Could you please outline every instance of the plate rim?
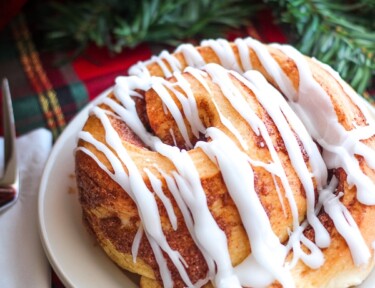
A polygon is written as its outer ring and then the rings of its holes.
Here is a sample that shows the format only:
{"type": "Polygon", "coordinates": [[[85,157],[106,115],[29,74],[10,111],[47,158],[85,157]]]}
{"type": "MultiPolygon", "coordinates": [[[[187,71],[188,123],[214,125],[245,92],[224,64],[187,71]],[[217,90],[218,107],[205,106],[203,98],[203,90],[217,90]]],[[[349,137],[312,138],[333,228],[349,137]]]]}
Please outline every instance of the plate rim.
{"type": "Polygon", "coordinates": [[[44,203],[44,199],[50,175],[55,165],[54,159],[56,158],[58,153],[64,144],[75,131],[73,127],[79,125],[83,126],[88,117],[90,109],[96,105],[106,96],[112,91],[114,86],[111,86],[98,95],[95,99],[85,105],[73,118],[65,128],[54,144],[47,159],[46,164],[43,170],[41,179],[39,183],[37,207],[38,213],[38,231],[41,242],[49,263],[53,270],[57,275],[63,284],[68,287],[74,287],[74,285],[57,264],[57,260],[52,252],[51,244],[48,240],[48,233],[46,228],[44,203]]]}
{"type": "Polygon", "coordinates": [[[46,163],[47,163],[43,171],[42,176],[39,187],[38,204],[38,226],[41,242],[47,257],[51,266],[63,284],[69,287],[74,287],[73,283],[69,279],[61,270],[57,263],[57,260],[55,256],[52,252],[52,249],[50,241],[48,241],[48,234],[46,226],[44,200],[50,175],[52,171],[55,166],[54,160],[57,156],[57,154],[70,136],[67,129],[84,121],[85,120],[80,119],[85,112],[87,113],[92,105],[89,103],[86,107],[81,110],[67,126],[54,144],[46,163]]]}

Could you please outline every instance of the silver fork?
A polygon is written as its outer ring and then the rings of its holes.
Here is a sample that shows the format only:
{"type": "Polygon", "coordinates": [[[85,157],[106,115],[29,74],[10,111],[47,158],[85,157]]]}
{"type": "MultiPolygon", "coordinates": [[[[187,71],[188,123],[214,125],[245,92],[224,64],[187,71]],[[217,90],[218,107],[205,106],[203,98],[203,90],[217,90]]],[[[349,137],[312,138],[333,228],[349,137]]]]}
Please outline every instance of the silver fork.
{"type": "Polygon", "coordinates": [[[3,108],[3,119],[4,141],[4,171],[3,176],[0,180],[0,213],[11,206],[17,201],[19,194],[19,173],[17,161],[16,146],[16,142],[15,125],[12,105],[10,92],[8,80],[6,78],[2,80],[3,108]]]}

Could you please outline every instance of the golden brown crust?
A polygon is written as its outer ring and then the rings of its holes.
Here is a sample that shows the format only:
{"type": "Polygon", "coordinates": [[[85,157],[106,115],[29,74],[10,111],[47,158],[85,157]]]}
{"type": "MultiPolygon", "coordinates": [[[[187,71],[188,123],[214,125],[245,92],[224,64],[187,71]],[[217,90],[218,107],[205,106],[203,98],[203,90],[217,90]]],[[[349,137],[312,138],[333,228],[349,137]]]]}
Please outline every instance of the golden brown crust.
{"type": "MultiPolygon", "coordinates": [[[[142,238],[136,263],[133,263],[131,253],[132,244],[140,224],[140,220],[136,205],[126,192],[101,169],[92,158],[79,149],[76,153],[76,172],[81,204],[85,221],[109,256],[122,268],[141,275],[141,287],[160,287],[160,273],[150,245],[146,237],[142,238]]],[[[199,148],[188,151],[198,170],[207,199],[208,206],[215,220],[226,235],[232,262],[234,266],[240,263],[250,252],[250,245],[235,204],[229,195],[219,170],[199,148]]],[[[329,279],[343,279],[336,276],[340,270],[343,275],[350,273],[355,276],[368,272],[368,269],[358,268],[353,263],[350,252],[344,240],[338,233],[328,215],[323,212],[319,216],[332,238],[332,245],[324,251],[326,262],[319,270],[313,270],[300,262],[292,271],[297,287],[307,287],[307,282],[311,287],[336,286],[329,279]]],[[[166,211],[160,200],[156,197],[164,233],[171,248],[178,251],[188,264],[187,271],[193,283],[205,277],[208,269],[204,258],[192,239],[177,204],[168,189],[164,179],[160,176],[164,193],[172,202],[178,223],[178,230],[173,230],[166,211]]],[[[284,214],[273,178],[264,168],[254,167],[256,191],[269,218],[273,229],[282,242],[286,241],[288,231],[292,226],[292,218],[291,211],[285,195],[283,201],[286,206],[285,217],[279,217],[284,214]]],[[[265,124],[285,170],[296,200],[301,222],[306,210],[305,192],[292,166],[280,134],[272,120],[250,90],[235,79],[232,79],[247,101],[265,124]]],[[[340,123],[348,130],[353,129],[354,124],[361,126],[366,125],[363,115],[334,79],[314,62],[308,59],[314,78],[326,91],[331,98],[340,123]]],[[[149,163],[158,163],[159,167],[168,172],[174,169],[173,165],[168,159],[146,148],[137,136],[122,122],[112,116],[111,123],[123,140],[124,145],[139,169],[148,188],[152,191],[152,187],[144,171],[146,167],[157,175],[157,170],[149,163]]],[[[142,119],[152,131],[166,143],[173,144],[169,129],[173,129],[177,145],[183,148],[184,141],[172,117],[163,113],[162,103],[153,90],[145,92],[145,106],[142,100],[138,100],[137,110],[143,115],[148,114],[142,119]]],[[[375,207],[362,205],[357,201],[355,188],[347,186],[345,171],[337,170],[336,175],[340,181],[340,191],[345,192],[341,200],[350,211],[362,232],[369,248],[375,236],[375,226],[371,224],[375,218],[375,207]]],[[[216,84],[211,81],[209,85],[215,96],[215,100],[227,116],[237,120],[237,128],[247,141],[251,158],[266,162],[271,160],[269,151],[260,144],[263,140],[253,132],[223,96],[216,84]]],[[[224,131],[228,129],[222,125],[217,112],[211,100],[205,95],[203,86],[194,78],[185,73],[184,77],[191,84],[199,109],[200,117],[207,126],[217,126],[224,131]]],[[[292,60],[275,48],[265,46],[280,66],[289,76],[294,86],[298,86],[299,80],[296,66],[292,60]]],[[[105,143],[103,126],[95,116],[91,115],[82,130],[88,131],[97,139],[105,143]]],[[[78,146],[84,147],[94,153],[109,170],[114,171],[110,163],[103,154],[87,142],[80,140],[78,146]]],[[[219,63],[219,59],[211,48],[201,46],[198,50],[207,63],[219,63]]],[[[265,71],[254,51],[250,49],[249,53],[253,68],[260,71],[268,80],[275,85],[274,81],[265,71]]],[[[183,287],[183,281],[168,258],[168,267],[171,271],[176,287],[183,287]]],[[[163,75],[161,68],[154,62],[147,67],[152,75],[163,75]]],[[[361,169],[375,180],[375,172],[362,160],[361,169]]],[[[310,239],[314,238],[313,229],[307,229],[304,234],[310,239]]],[[[181,54],[176,55],[183,67],[187,65],[181,54]]],[[[375,147],[375,137],[366,141],[369,146],[375,147]]],[[[235,55],[239,58],[236,46],[232,45],[235,55]]],[[[198,141],[189,130],[192,142],[198,141]]],[[[309,160],[306,153],[304,153],[306,164],[309,160]]],[[[301,151],[304,151],[303,145],[299,142],[301,151]]],[[[338,282],[344,285],[348,283],[338,282]]]]}

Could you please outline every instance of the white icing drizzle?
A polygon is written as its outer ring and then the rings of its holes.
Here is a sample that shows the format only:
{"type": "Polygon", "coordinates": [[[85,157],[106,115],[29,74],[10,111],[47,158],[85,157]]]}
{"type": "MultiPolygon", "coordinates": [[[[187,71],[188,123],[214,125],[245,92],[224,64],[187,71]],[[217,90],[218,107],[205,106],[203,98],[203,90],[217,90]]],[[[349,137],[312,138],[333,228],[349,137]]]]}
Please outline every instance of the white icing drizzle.
{"type": "Polygon", "coordinates": [[[206,64],[205,63],[204,59],[194,46],[190,44],[182,44],[177,48],[175,52],[178,53],[182,53],[184,57],[187,62],[188,66],[195,67],[201,67],[206,64]]]}
{"type": "MultiPolygon", "coordinates": [[[[205,128],[201,121],[199,117],[198,108],[192,91],[189,83],[185,79],[179,71],[175,71],[173,75],[175,76],[178,81],[177,83],[172,83],[165,81],[161,82],[169,89],[172,90],[179,101],[182,105],[183,110],[185,116],[189,123],[193,133],[196,138],[199,138],[199,133],[205,133],[205,128]],[[187,98],[176,90],[174,86],[177,86],[184,91],[184,93],[189,96],[187,98]]],[[[188,69],[183,72],[187,72],[190,74],[200,82],[206,89],[206,90],[211,97],[211,100],[214,105],[222,123],[237,139],[240,143],[244,149],[248,149],[248,146],[239,132],[234,126],[230,120],[228,119],[221,113],[220,108],[213,97],[212,91],[210,91],[209,87],[206,80],[203,79],[208,75],[203,75],[196,71],[202,71],[195,69],[188,69]]],[[[178,117],[174,118],[176,122],[179,127],[185,124],[181,119],[178,113],[178,117]]],[[[168,101],[172,101],[173,103],[168,102],[171,106],[175,105],[172,99],[168,97],[168,101]]],[[[190,148],[190,146],[186,146],[190,148]]]]}
{"type": "Polygon", "coordinates": [[[140,76],[141,74],[143,78],[149,78],[152,76],[147,68],[147,65],[153,62],[155,62],[159,65],[162,70],[162,71],[166,77],[170,77],[172,72],[175,71],[179,71],[181,68],[181,63],[173,56],[167,51],[163,50],[160,54],[159,56],[152,56],[150,60],[144,61],[140,61],[131,67],[130,68],[128,72],[129,75],[135,75],[140,76]],[[169,64],[170,68],[170,70],[163,61],[164,60],[169,64]]]}
{"type": "Polygon", "coordinates": [[[231,279],[231,287],[241,287],[236,277],[233,273],[233,269],[227,247],[227,240],[225,234],[218,226],[208,208],[205,194],[200,181],[199,175],[190,157],[186,151],[182,151],[166,149],[171,151],[160,152],[165,156],[172,160],[178,171],[173,174],[182,197],[192,215],[194,223],[194,232],[199,244],[216,264],[217,270],[214,281],[218,287],[226,287],[219,283],[227,283],[227,278],[231,279]],[[175,153],[169,154],[172,150],[175,153]],[[221,250],[221,254],[216,252],[221,250]],[[165,152],[169,153],[164,155],[165,152]]]}
{"type": "MultiPolygon", "coordinates": [[[[147,66],[150,62],[151,64],[151,60],[147,61],[140,61],[136,63],[136,64],[129,68],[128,73],[130,75],[142,75],[142,77],[150,78],[152,76],[147,68],[147,66]]],[[[118,78],[117,76],[116,80],[118,78]]]]}
{"type": "MultiPolygon", "coordinates": [[[[192,225],[196,241],[201,250],[205,250],[205,258],[212,259],[216,265],[217,273],[214,273],[215,265],[208,265],[212,270],[209,274],[215,274],[215,283],[227,283],[229,278],[234,287],[240,287],[239,283],[236,285],[235,277],[227,248],[226,236],[217,225],[209,211],[207,205],[204,191],[201,185],[199,176],[193,163],[187,153],[176,148],[162,143],[159,138],[148,134],[146,143],[155,150],[171,160],[179,173],[173,173],[174,179],[178,185],[170,190],[172,191],[177,188],[183,200],[193,217],[192,225]],[[223,251],[223,253],[217,253],[217,251],[223,251]]],[[[134,127],[133,131],[138,134],[139,132],[145,134],[145,129],[133,124],[140,121],[138,116],[135,110],[129,111],[119,105],[114,101],[110,99],[105,99],[105,103],[121,116],[124,115],[124,119],[133,118],[133,121],[127,124],[134,127]],[[127,113],[133,114],[130,118],[127,113]]],[[[152,187],[157,186],[157,183],[152,183],[155,178],[149,177],[152,187]]],[[[164,285],[170,280],[163,280],[164,285]]],[[[184,279],[185,283],[189,284],[188,280],[184,279]]],[[[169,188],[171,183],[167,181],[169,188]]],[[[149,224],[144,227],[147,230],[149,224]]],[[[219,284],[218,287],[224,287],[219,284]]],[[[141,139],[142,135],[138,135],[141,139]]]]}
{"type": "Polygon", "coordinates": [[[291,100],[297,100],[298,96],[289,78],[283,71],[279,65],[276,61],[270,54],[264,45],[254,39],[250,38],[243,39],[250,48],[254,51],[262,64],[267,73],[273,78],[283,93],[291,100]]]}
{"type": "Polygon", "coordinates": [[[347,182],[351,185],[355,185],[357,189],[357,199],[364,204],[371,205],[375,205],[375,183],[360,169],[358,160],[354,156],[355,153],[363,156],[368,163],[373,163],[373,153],[369,153],[368,149],[361,149],[364,145],[357,140],[339,123],[329,96],[319,84],[315,80],[303,55],[293,48],[289,46],[274,45],[289,57],[293,59],[299,71],[300,80],[298,92],[299,97],[297,103],[291,103],[309,131],[312,136],[324,149],[323,156],[328,168],[332,168],[343,167],[348,176],[347,182]],[[313,93],[314,97],[309,96],[313,93]]]}
{"type": "MultiPolygon", "coordinates": [[[[110,171],[91,151],[82,147],[78,148],[96,161],[100,168],[122,187],[136,203],[142,222],[133,240],[132,253],[135,262],[143,233],[149,241],[158,264],[164,287],[173,287],[173,281],[163,251],[171,259],[187,287],[200,287],[211,279],[218,288],[249,286],[258,287],[269,285],[276,279],[285,287],[295,287],[289,271],[300,259],[314,270],[324,263],[323,253],[318,247],[328,247],[330,240],[329,235],[316,216],[323,207],[350,248],[354,263],[360,265],[368,263],[371,254],[352,216],[340,200],[342,191],[336,196],[334,192],[338,182],[335,177],[327,184],[327,169],[343,167],[347,174],[348,184],[357,186],[357,200],[368,205],[375,205],[375,183],[363,173],[354,155],[362,155],[371,168],[375,169],[374,151],[360,141],[374,136],[374,120],[363,110],[368,125],[347,131],[339,123],[329,96],[315,80],[304,57],[294,49],[288,46],[273,45],[293,60],[298,68],[300,81],[298,91],[264,45],[253,39],[238,39],[234,42],[239,52],[239,64],[229,43],[224,39],[203,41],[202,46],[210,47],[216,54],[224,67],[245,73],[245,78],[234,72],[230,72],[215,64],[204,65],[205,61],[196,48],[189,44],[182,45],[175,51],[182,53],[189,67],[184,70],[195,78],[209,94],[219,116],[221,122],[238,141],[239,145],[217,128],[204,126],[200,119],[197,104],[189,83],[180,72],[181,64],[177,58],[166,51],[146,62],[139,62],[129,70],[129,74],[134,76],[117,78],[114,93],[120,104],[108,97],[103,100],[118,116],[96,107],[92,111],[101,121],[106,132],[106,144],[100,142],[87,132],[80,132],[79,137],[95,146],[109,161],[114,172],[110,171]],[[136,112],[135,103],[130,96],[142,97],[135,89],[146,91],[152,87],[163,102],[163,107],[171,113],[188,148],[193,148],[186,125],[189,124],[193,135],[197,138],[201,132],[210,138],[210,142],[197,142],[195,148],[200,148],[220,170],[229,193],[236,205],[252,248],[252,253],[238,267],[232,267],[225,234],[219,227],[210,212],[198,172],[188,152],[165,144],[157,137],[147,132],[136,112]],[[191,282],[185,268],[187,264],[178,252],[171,249],[162,230],[155,196],[147,187],[140,172],[130,157],[119,136],[111,125],[108,117],[120,117],[139,138],[152,150],[168,158],[176,169],[167,172],[152,164],[164,180],[182,214],[192,239],[200,250],[208,266],[207,276],[195,283],[191,282]],[[291,162],[305,190],[307,200],[307,220],[299,224],[297,207],[286,175],[266,127],[237,89],[231,77],[235,78],[250,89],[274,122],[283,140],[291,162]],[[293,227],[287,244],[283,246],[272,230],[269,219],[255,191],[253,167],[262,167],[271,174],[285,216],[286,210],[280,193],[284,192],[289,204],[293,218],[293,227]],[[223,115],[207,82],[209,76],[219,87],[232,106],[249,125],[255,134],[263,137],[263,147],[269,150],[272,161],[267,163],[252,159],[247,155],[248,145],[232,122],[223,115]],[[287,103],[282,97],[259,73],[245,71],[252,69],[249,48],[254,51],[265,70],[291,102],[287,103]],[[174,76],[177,82],[173,83],[150,75],[146,66],[152,62],[157,63],[166,77],[174,76]],[[303,231],[310,224],[315,231],[315,244],[303,235],[303,231]],[[298,136],[309,159],[310,173],[294,133],[298,136]],[[323,148],[323,160],[316,145],[311,139],[309,133],[323,148]],[[181,112],[168,91],[172,91],[182,106],[181,112]],[[293,249],[293,257],[291,263],[285,263],[286,254],[293,249]],[[313,178],[319,193],[319,198],[316,206],[313,178]],[[307,254],[301,247],[301,243],[308,249],[307,254]],[[283,191],[279,188],[277,177],[282,185],[283,191]],[[295,116],[289,104],[300,117],[295,116]],[[193,69],[203,67],[204,71],[193,69]]],[[[171,202],[164,193],[161,181],[147,168],[143,169],[149,180],[153,191],[164,205],[173,229],[177,229],[177,221],[171,202]]],[[[319,63],[339,84],[352,100],[361,110],[365,108],[351,88],[329,67],[319,63]]]]}
{"type": "Polygon", "coordinates": [[[243,68],[241,72],[246,71],[252,70],[252,66],[250,58],[250,54],[249,49],[246,43],[243,39],[237,38],[239,39],[236,39],[234,43],[235,43],[238,49],[239,54],[240,58],[241,64],[243,68]]]}
{"type": "Polygon", "coordinates": [[[171,55],[168,51],[164,50],[165,51],[162,51],[159,57],[167,62],[171,68],[171,72],[176,71],[182,70],[181,69],[181,64],[175,57],[171,55]]]}
{"type": "Polygon", "coordinates": [[[315,59],[312,60],[319,65],[329,73],[340,85],[345,92],[351,99],[360,110],[364,116],[367,122],[367,126],[356,126],[356,128],[348,132],[356,143],[354,154],[355,154],[364,156],[368,165],[373,169],[375,169],[375,158],[373,155],[373,150],[358,140],[370,139],[375,133],[375,122],[374,118],[369,113],[367,107],[365,107],[364,102],[356,92],[345,82],[341,78],[338,73],[329,66],[315,59]]]}
{"type": "Polygon", "coordinates": [[[209,94],[212,94],[212,92],[209,87],[207,83],[204,79],[204,77],[207,77],[207,73],[202,70],[198,70],[192,67],[186,67],[184,71],[192,75],[195,79],[199,81],[200,83],[205,89],[209,94]]]}
{"type": "Polygon", "coordinates": [[[201,42],[201,46],[208,46],[212,49],[213,49],[216,54],[219,58],[222,65],[223,66],[227,68],[225,69],[235,70],[233,71],[241,72],[242,70],[238,64],[232,49],[228,41],[223,39],[211,40],[213,39],[209,40],[205,40],[201,42]]]}
{"type": "Polygon", "coordinates": [[[324,190],[325,193],[321,192],[320,197],[320,201],[324,204],[324,209],[333,221],[336,228],[340,234],[346,241],[349,247],[352,252],[353,262],[358,266],[368,263],[371,256],[370,251],[365,242],[357,225],[352,216],[346,207],[340,202],[339,198],[343,196],[343,192],[339,192],[337,196],[332,193],[328,190],[324,190]]]}
{"type": "Polygon", "coordinates": [[[287,217],[287,213],[286,209],[285,204],[282,197],[282,193],[279,186],[277,181],[276,176],[275,174],[272,174],[273,181],[275,186],[276,190],[279,200],[280,203],[282,207],[283,213],[285,218],[287,217]]]}
{"type": "Polygon", "coordinates": [[[327,182],[327,170],[317,147],[313,142],[310,137],[306,137],[307,133],[302,123],[295,117],[291,116],[293,114],[288,105],[284,99],[275,88],[271,86],[259,72],[255,71],[247,71],[244,76],[255,86],[250,87],[255,93],[258,100],[266,110],[274,122],[282,136],[285,145],[295,171],[296,171],[305,191],[307,199],[307,217],[308,221],[312,226],[316,232],[316,242],[319,247],[328,247],[330,240],[328,233],[316,216],[314,211],[315,201],[315,193],[313,180],[304,160],[300,147],[290,128],[289,123],[293,123],[295,133],[302,139],[304,146],[311,148],[307,152],[310,158],[316,160],[312,163],[317,163],[319,169],[315,169],[315,177],[320,184],[327,182]],[[272,102],[267,95],[278,95],[278,97],[272,97],[272,102]],[[262,95],[262,92],[267,94],[262,95]]]}
{"type": "MultiPolygon", "coordinates": [[[[254,189],[254,176],[253,171],[247,160],[247,155],[242,152],[225,134],[216,128],[212,127],[207,129],[207,136],[211,138],[212,142],[198,142],[196,146],[203,149],[205,153],[216,160],[221,172],[229,193],[234,201],[241,216],[242,222],[247,233],[252,249],[252,255],[255,259],[254,265],[259,265],[264,268],[285,287],[293,287],[293,281],[290,274],[283,266],[284,261],[286,254],[286,250],[272,230],[268,217],[254,189]]],[[[241,279],[241,284],[247,286],[252,286],[253,283],[247,281],[250,279],[241,279]]],[[[246,271],[251,271],[252,266],[248,266],[246,271]]],[[[263,283],[263,285],[267,285],[271,283],[263,283]]]]}
{"type": "MultiPolygon", "coordinates": [[[[314,58],[312,58],[312,60],[329,73],[340,85],[345,92],[351,99],[355,104],[357,106],[358,106],[365,117],[366,121],[369,125],[365,127],[370,127],[375,130],[375,122],[374,118],[370,115],[367,108],[365,107],[364,102],[356,92],[340,77],[339,73],[334,70],[328,65],[321,62],[314,58]]],[[[367,134],[363,136],[364,137],[360,139],[365,139],[369,138],[374,134],[374,130],[372,130],[372,134],[367,136],[367,134]]],[[[363,127],[357,127],[357,129],[351,131],[353,132],[359,130],[363,127]]]]}
{"type": "MultiPolygon", "coordinates": [[[[214,82],[220,86],[224,94],[232,104],[233,106],[250,125],[255,133],[262,136],[271,155],[273,162],[277,166],[275,173],[281,180],[286,193],[286,196],[289,202],[292,212],[294,229],[298,228],[298,212],[294,197],[279,157],[278,156],[266,127],[259,117],[254,112],[240,94],[240,93],[235,86],[232,81],[228,80],[229,79],[227,70],[215,64],[208,64],[205,68],[212,78],[214,82]]],[[[243,82],[247,82],[237,74],[231,73],[239,80],[243,82]]],[[[282,198],[279,194],[280,200],[282,198]]],[[[266,166],[264,167],[268,170],[266,166]]]]}
{"type": "Polygon", "coordinates": [[[167,81],[163,81],[163,85],[165,85],[168,89],[172,90],[175,95],[181,104],[183,109],[184,115],[188,121],[190,125],[193,135],[197,138],[199,138],[199,133],[204,133],[205,128],[201,121],[199,117],[197,105],[196,100],[194,96],[189,82],[183,77],[179,71],[177,71],[172,74],[177,79],[177,83],[171,83],[167,81]],[[185,95],[181,94],[175,87],[177,86],[184,91],[185,95]]]}
{"type": "MultiPolygon", "coordinates": [[[[199,246],[198,240],[196,238],[194,231],[194,226],[192,216],[187,205],[184,201],[174,178],[163,171],[159,169],[158,170],[165,180],[167,184],[168,189],[172,194],[184,218],[184,221],[194,242],[199,246]]],[[[208,254],[205,250],[200,250],[208,266],[208,270],[207,277],[200,282],[205,283],[210,279],[214,279],[215,275],[215,264],[212,258],[208,254]]],[[[198,285],[199,281],[195,285],[198,287],[202,287],[198,285]]]]}
{"type": "MultiPolygon", "coordinates": [[[[190,149],[194,146],[193,145],[190,140],[187,128],[185,124],[184,118],[181,112],[169,93],[166,89],[162,82],[163,81],[153,81],[152,89],[154,89],[157,94],[161,99],[162,100],[164,105],[166,106],[173,117],[176,123],[185,142],[186,147],[190,149]]],[[[158,78],[155,79],[159,79],[163,80],[164,79],[158,78]]]]}
{"type": "MultiPolygon", "coordinates": [[[[244,149],[247,150],[248,148],[248,146],[246,142],[243,138],[239,131],[237,130],[233,124],[228,118],[224,116],[220,109],[219,105],[218,105],[213,97],[211,97],[211,100],[214,105],[219,116],[221,122],[236,138],[244,149]]],[[[212,93],[210,93],[208,94],[212,96],[212,93]]]]}
{"type": "MultiPolygon", "coordinates": [[[[343,167],[348,176],[347,179],[348,183],[357,187],[357,197],[360,202],[371,205],[375,204],[375,185],[371,179],[362,172],[357,160],[354,156],[354,151],[360,155],[365,150],[363,154],[367,156],[370,154],[369,149],[360,150],[357,146],[362,146],[358,140],[350,137],[350,133],[345,130],[338,121],[330,99],[321,86],[317,83],[313,77],[306,61],[302,55],[293,48],[289,46],[283,46],[274,44],[273,46],[277,48],[294,60],[298,68],[300,81],[298,92],[298,97],[293,97],[294,93],[290,93],[290,88],[285,88],[283,83],[285,76],[281,69],[277,70],[273,70],[270,68],[275,61],[264,48],[265,53],[256,50],[256,52],[266,70],[274,79],[285,95],[289,96],[294,102],[290,103],[291,107],[295,110],[307,128],[310,134],[324,148],[323,156],[328,168],[332,168],[343,167]],[[260,56],[259,57],[259,53],[264,53],[260,56]],[[279,75],[280,71],[283,76],[279,75]]],[[[349,230],[341,229],[338,231],[346,240],[351,250],[353,258],[359,263],[367,263],[368,259],[368,254],[364,253],[359,253],[353,246],[359,247],[364,244],[362,236],[358,237],[346,232],[349,230]]],[[[343,214],[337,213],[332,213],[334,223],[343,223],[342,218],[343,214]]],[[[259,44],[249,46],[254,49],[259,44]]],[[[371,162],[369,157],[365,157],[366,161],[371,162]]],[[[356,226],[356,223],[350,223],[350,225],[356,226]]]]}
{"type": "MultiPolygon", "coordinates": [[[[201,251],[205,251],[205,258],[212,259],[216,265],[217,270],[214,281],[216,283],[227,282],[227,278],[234,280],[233,270],[227,247],[226,236],[218,226],[211,214],[208,208],[205,194],[200,181],[199,175],[190,157],[186,151],[157,142],[155,145],[155,150],[172,161],[177,171],[172,173],[177,186],[172,189],[177,189],[192,216],[193,224],[194,237],[199,248],[201,246],[201,251]],[[217,253],[217,251],[222,251],[222,253],[217,253]]],[[[232,281],[233,287],[241,287],[237,281],[232,281]]],[[[209,268],[213,269],[214,265],[209,265],[209,268]]],[[[212,270],[209,274],[214,274],[212,270]]]]}
{"type": "Polygon", "coordinates": [[[173,141],[175,147],[176,145],[177,147],[177,143],[175,135],[172,128],[170,128],[169,131],[173,141]]]}
{"type": "Polygon", "coordinates": [[[138,229],[133,241],[132,247],[131,252],[132,250],[133,262],[136,263],[136,261],[139,249],[140,244],[142,239],[143,233],[144,232],[142,224],[140,224],[138,229]]]}
{"type": "MultiPolygon", "coordinates": [[[[291,130],[285,115],[293,114],[282,97],[258,72],[249,73],[245,76],[253,82],[253,86],[235,72],[230,73],[251,89],[273,120],[282,136],[292,163],[305,189],[307,197],[307,217],[309,222],[317,233],[316,240],[317,245],[321,247],[327,247],[330,242],[330,238],[326,230],[318,219],[315,214],[314,207],[315,202],[314,187],[310,173],[307,167],[298,143],[291,130]],[[278,97],[269,97],[273,95],[278,97]]],[[[278,173],[282,178],[284,188],[292,209],[294,224],[294,230],[298,231],[298,214],[294,198],[289,184],[285,174],[283,174],[283,169],[263,122],[255,115],[228,77],[229,72],[220,66],[213,64],[207,64],[204,68],[211,76],[213,80],[220,86],[224,94],[245,120],[252,126],[254,131],[258,134],[260,130],[270,151],[273,151],[273,159],[278,165],[279,169],[278,173]]],[[[316,146],[309,137],[310,141],[304,140],[310,147],[309,154],[312,158],[320,158],[320,154],[316,146]]],[[[320,172],[317,176],[321,178],[317,182],[325,181],[327,176],[326,169],[323,161],[315,160],[319,162],[319,168],[326,172],[320,172]]],[[[294,123],[297,133],[302,130],[307,134],[302,124],[299,121],[294,123]]],[[[310,252],[320,251],[313,246],[314,244],[309,242],[310,252]]],[[[320,255],[314,258],[319,260],[312,265],[317,266],[322,264],[320,255]]],[[[298,248],[300,256],[303,253],[299,246],[298,248]]],[[[308,240],[301,238],[302,244],[308,240]]],[[[314,256],[303,256],[310,259],[314,256]]],[[[293,245],[294,249],[298,246],[293,245]]]]}
{"type": "Polygon", "coordinates": [[[210,76],[215,84],[219,86],[225,97],[226,97],[233,107],[248,123],[257,136],[261,135],[259,126],[261,125],[260,120],[256,115],[254,111],[251,109],[246,101],[242,96],[240,92],[230,78],[230,75],[226,69],[221,66],[217,64],[207,64],[204,68],[210,76]]]}
{"type": "Polygon", "coordinates": [[[149,169],[145,168],[144,170],[148,177],[154,192],[159,198],[162,202],[166,210],[173,229],[176,230],[177,228],[177,219],[173,209],[173,206],[169,198],[164,194],[161,181],[153,174],[151,172],[149,169]]]}
{"type": "MultiPolygon", "coordinates": [[[[173,287],[173,281],[170,270],[169,270],[167,266],[167,262],[163,255],[159,245],[155,242],[153,238],[148,238],[149,241],[152,249],[154,253],[156,261],[158,265],[163,283],[164,287],[173,287]]],[[[190,286],[191,285],[190,287],[194,285],[191,282],[190,286]]]]}
{"type": "Polygon", "coordinates": [[[151,61],[153,61],[157,63],[162,70],[162,71],[166,78],[167,77],[171,77],[172,75],[171,71],[169,69],[163,61],[161,57],[153,56],[151,57],[151,61]]]}
{"type": "Polygon", "coordinates": [[[141,175],[122,143],[121,139],[117,133],[111,125],[106,113],[98,107],[94,107],[92,111],[101,121],[106,132],[106,140],[108,147],[93,138],[86,137],[85,141],[87,141],[96,147],[99,151],[103,152],[111,163],[112,167],[116,167],[114,177],[116,182],[120,184],[124,189],[132,198],[136,204],[148,239],[155,254],[161,272],[161,276],[165,287],[173,287],[173,282],[169,273],[167,273],[163,267],[166,267],[165,260],[160,259],[161,249],[167,254],[179,272],[184,282],[191,287],[193,286],[182,263],[182,258],[179,252],[172,250],[165,238],[164,234],[161,227],[160,217],[155,199],[143,180],[141,175]],[[128,170],[128,176],[121,165],[120,161],[125,164],[128,170]],[[117,158],[109,148],[109,147],[117,151],[117,158]],[[120,174],[126,177],[120,177],[116,174],[120,174]]]}

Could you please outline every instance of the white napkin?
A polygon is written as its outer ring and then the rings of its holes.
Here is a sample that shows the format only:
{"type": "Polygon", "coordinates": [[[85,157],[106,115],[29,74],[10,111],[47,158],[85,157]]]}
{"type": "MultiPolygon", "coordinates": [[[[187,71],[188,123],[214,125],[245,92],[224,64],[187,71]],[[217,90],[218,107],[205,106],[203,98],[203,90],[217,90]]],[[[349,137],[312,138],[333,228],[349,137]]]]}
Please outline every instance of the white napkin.
{"type": "MultiPolygon", "coordinates": [[[[23,287],[51,287],[49,264],[43,250],[39,236],[38,223],[38,194],[39,184],[44,166],[52,146],[52,137],[51,132],[43,128],[41,128],[26,135],[22,136],[17,139],[17,146],[18,160],[20,171],[20,193],[18,201],[6,211],[0,214],[0,287],[14,288],[23,287]]],[[[3,170],[3,147],[4,143],[3,138],[0,138],[0,162],[1,170],[3,170]]]]}

